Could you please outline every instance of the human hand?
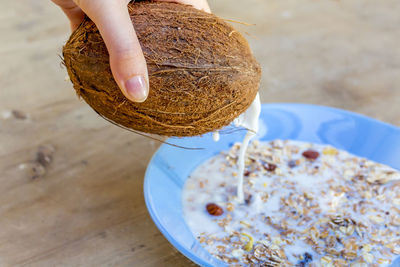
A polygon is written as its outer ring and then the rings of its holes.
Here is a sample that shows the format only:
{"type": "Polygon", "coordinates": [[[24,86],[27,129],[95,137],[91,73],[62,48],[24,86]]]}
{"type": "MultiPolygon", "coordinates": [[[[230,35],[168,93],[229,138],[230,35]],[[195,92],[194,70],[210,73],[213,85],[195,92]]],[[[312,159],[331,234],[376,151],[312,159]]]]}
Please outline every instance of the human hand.
{"type": "MultiPolygon", "coordinates": [[[[149,86],[147,66],[142,50],[130,18],[127,7],[129,0],[51,0],[62,9],[70,21],[71,29],[73,31],[79,26],[83,19],[85,14],[96,24],[105,43],[110,56],[110,64],[113,76],[116,82],[124,95],[133,102],[142,102],[146,100],[149,92],[149,86]]],[[[190,5],[198,9],[210,12],[207,0],[159,0],[157,1],[173,2],[190,5]]]]}

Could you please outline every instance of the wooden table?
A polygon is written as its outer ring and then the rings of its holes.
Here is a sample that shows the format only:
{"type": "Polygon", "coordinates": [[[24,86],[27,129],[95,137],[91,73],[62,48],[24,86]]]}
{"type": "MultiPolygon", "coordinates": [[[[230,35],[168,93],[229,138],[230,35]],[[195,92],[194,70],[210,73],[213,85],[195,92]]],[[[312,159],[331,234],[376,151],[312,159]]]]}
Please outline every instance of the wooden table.
{"type": "MultiPolygon", "coordinates": [[[[170,245],[153,224],[145,207],[142,190],[143,178],[147,163],[159,144],[151,140],[120,129],[99,118],[84,102],[78,100],[69,81],[65,80],[66,71],[62,68],[59,57],[62,45],[68,38],[68,24],[61,11],[49,1],[21,0],[17,1],[1,1],[0,16],[1,28],[0,59],[0,266],[190,266],[190,262],[170,245]],[[41,170],[36,164],[39,147],[45,145],[46,149],[39,159],[47,167],[41,170]],[[31,168],[36,167],[36,175],[32,174],[31,168]]],[[[400,15],[400,2],[396,0],[376,1],[372,0],[322,1],[303,0],[248,0],[234,7],[231,0],[210,0],[215,13],[223,17],[257,24],[253,26],[236,25],[248,36],[256,56],[264,67],[261,94],[263,102],[303,102],[334,106],[359,112],[400,126],[400,15]]]]}

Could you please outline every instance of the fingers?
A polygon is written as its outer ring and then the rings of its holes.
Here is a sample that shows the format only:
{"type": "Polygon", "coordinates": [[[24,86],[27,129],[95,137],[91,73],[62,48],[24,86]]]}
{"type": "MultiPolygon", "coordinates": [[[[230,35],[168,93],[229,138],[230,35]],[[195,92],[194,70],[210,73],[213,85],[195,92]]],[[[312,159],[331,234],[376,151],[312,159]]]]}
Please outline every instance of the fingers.
{"type": "MultiPolygon", "coordinates": [[[[60,6],[70,20],[72,30],[76,29],[82,21],[85,13],[92,19],[97,26],[104,40],[110,55],[110,65],[114,78],[124,95],[129,99],[135,102],[143,102],[147,98],[149,90],[148,74],[146,62],[139,42],[134,29],[126,6],[129,0],[98,0],[94,1],[90,0],[51,0],[55,3],[60,6]]],[[[173,2],[190,5],[206,12],[211,12],[208,4],[206,0],[157,0],[160,1],[173,2]]]]}
{"type": "Polygon", "coordinates": [[[70,22],[71,31],[73,31],[79,26],[83,19],[85,14],[84,13],[73,1],[57,0],[52,0],[54,3],[61,7],[62,11],[65,13],[68,18],[70,22]]]}
{"type": "Polygon", "coordinates": [[[156,1],[165,2],[173,2],[183,4],[190,5],[197,9],[202,10],[206,12],[211,13],[211,11],[207,1],[205,0],[158,0],[156,1]]]}
{"type": "Polygon", "coordinates": [[[127,98],[135,102],[143,102],[147,97],[149,89],[147,67],[145,59],[130,18],[126,4],[126,0],[98,0],[94,1],[90,0],[74,0],[81,8],[93,21],[97,26],[103,38],[109,52],[111,69],[115,80],[123,93],[127,98]]]}

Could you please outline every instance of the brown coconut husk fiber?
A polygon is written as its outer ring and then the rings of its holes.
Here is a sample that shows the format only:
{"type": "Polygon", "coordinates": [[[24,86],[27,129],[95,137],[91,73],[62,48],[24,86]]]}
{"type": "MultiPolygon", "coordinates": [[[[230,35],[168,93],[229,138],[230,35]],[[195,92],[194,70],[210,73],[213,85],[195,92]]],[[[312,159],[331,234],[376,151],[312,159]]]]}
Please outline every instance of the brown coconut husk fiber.
{"type": "Polygon", "coordinates": [[[137,2],[128,5],[130,15],[146,59],[149,73],[150,92],[146,101],[142,103],[134,103],[125,98],[114,80],[110,69],[108,52],[101,36],[94,23],[87,17],[73,33],[63,49],[64,62],[76,92],[98,113],[117,124],[137,131],[168,136],[194,136],[222,128],[247,109],[255,97],[258,90],[261,73],[260,67],[253,56],[246,40],[233,27],[214,15],[180,4],[161,2],[137,2]]]}

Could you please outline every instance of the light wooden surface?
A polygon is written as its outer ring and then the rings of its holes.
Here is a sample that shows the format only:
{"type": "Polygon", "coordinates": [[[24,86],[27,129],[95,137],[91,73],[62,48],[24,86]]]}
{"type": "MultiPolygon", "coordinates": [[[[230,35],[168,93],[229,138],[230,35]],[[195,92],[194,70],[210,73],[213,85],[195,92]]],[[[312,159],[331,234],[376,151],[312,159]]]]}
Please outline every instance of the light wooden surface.
{"type": "MultiPolygon", "coordinates": [[[[69,82],[64,80],[66,72],[60,65],[59,52],[69,33],[67,22],[60,10],[49,1],[27,0],[10,1],[0,0],[0,59],[0,266],[190,266],[191,262],[170,246],[151,221],[144,204],[142,188],[146,165],[159,144],[106,123],[76,97],[69,82]],[[30,170],[34,165],[38,149],[42,145],[54,147],[53,160],[46,168],[47,172],[34,179],[30,170]]],[[[215,13],[223,17],[257,24],[249,27],[237,25],[241,30],[246,32],[256,55],[263,67],[263,82],[260,90],[263,102],[302,102],[328,105],[353,110],[400,126],[400,2],[396,0],[375,1],[371,0],[322,1],[302,0],[249,0],[245,1],[211,0],[211,5],[215,13]]]]}

